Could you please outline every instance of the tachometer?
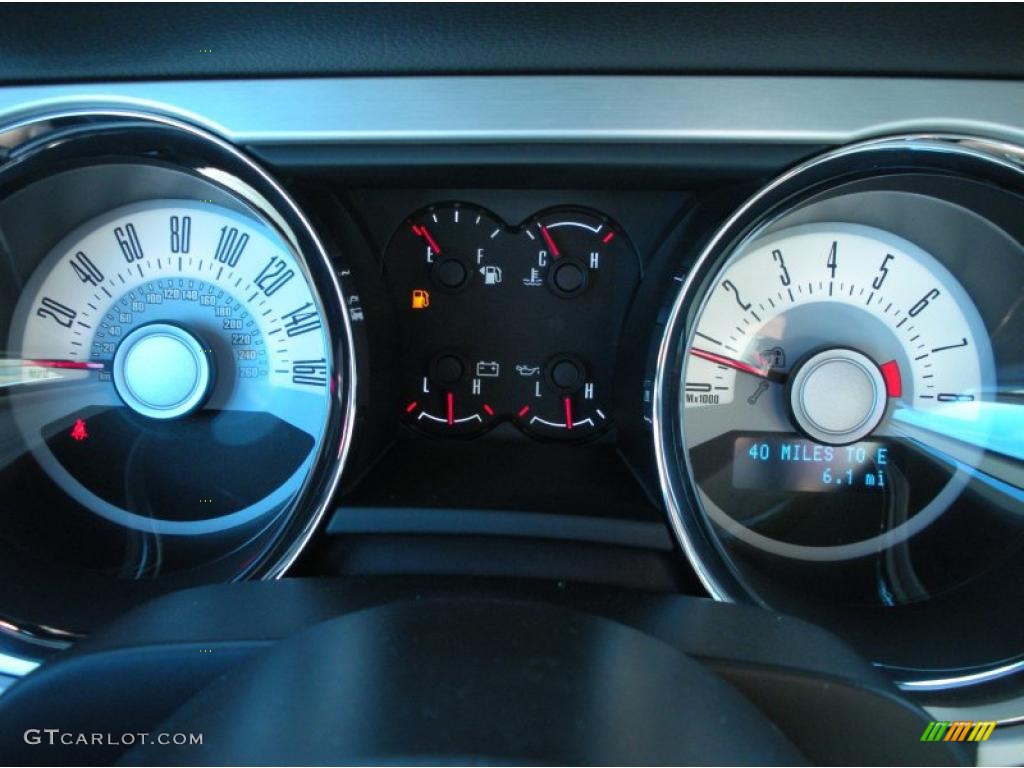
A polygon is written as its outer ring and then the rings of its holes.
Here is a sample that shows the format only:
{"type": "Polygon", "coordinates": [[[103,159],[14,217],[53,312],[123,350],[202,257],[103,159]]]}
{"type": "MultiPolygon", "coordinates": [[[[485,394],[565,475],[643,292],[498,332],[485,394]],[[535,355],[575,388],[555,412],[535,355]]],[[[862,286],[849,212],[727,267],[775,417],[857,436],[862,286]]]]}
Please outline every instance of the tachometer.
{"type": "Polygon", "coordinates": [[[652,412],[659,477],[672,527],[708,591],[716,598],[759,604],[807,618],[839,633],[902,681],[927,688],[967,685],[1023,668],[1021,586],[1024,582],[1024,224],[1024,148],[973,137],[917,135],[864,142],[827,153],[785,173],[744,204],[712,235],[681,281],[659,349],[652,412]],[[934,642],[943,633],[957,637],[955,644],[934,642]]]}
{"type": "Polygon", "coordinates": [[[873,552],[879,536],[906,536],[927,524],[944,509],[945,489],[958,487],[955,476],[947,482],[931,482],[905,446],[906,432],[923,419],[975,420],[982,400],[994,393],[992,351],[981,319],[969,296],[945,267],[918,246],[882,230],[864,226],[825,222],[777,231],[746,246],[723,268],[698,317],[684,375],[684,433],[698,490],[711,517],[748,543],[791,557],[817,559],[853,557],[873,552]],[[915,481],[933,487],[930,493],[918,487],[913,508],[904,511],[904,519],[886,519],[891,493],[911,494],[915,481]],[[843,524],[822,534],[821,522],[830,518],[843,524]],[[852,502],[860,508],[857,523],[846,519],[852,502]]]}

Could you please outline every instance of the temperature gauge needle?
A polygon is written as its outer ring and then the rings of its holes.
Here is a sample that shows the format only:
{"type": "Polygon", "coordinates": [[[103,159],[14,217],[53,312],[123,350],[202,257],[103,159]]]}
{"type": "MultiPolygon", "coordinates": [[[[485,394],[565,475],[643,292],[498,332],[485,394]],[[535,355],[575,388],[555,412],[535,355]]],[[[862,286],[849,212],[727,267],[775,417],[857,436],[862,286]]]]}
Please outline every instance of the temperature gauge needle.
{"type": "Polygon", "coordinates": [[[455,424],[454,413],[454,394],[451,392],[446,392],[446,406],[447,424],[451,426],[455,424]]]}
{"type": "Polygon", "coordinates": [[[734,359],[696,348],[690,348],[690,354],[717,364],[725,366],[777,383],[785,383],[788,377],[786,373],[772,369],[763,369],[734,359]]]}
{"type": "Polygon", "coordinates": [[[563,399],[565,418],[565,425],[567,430],[571,430],[573,427],[572,404],[571,398],[567,396],[563,399]]]}
{"type": "Polygon", "coordinates": [[[542,235],[552,254],[555,258],[559,258],[561,255],[559,250],[548,230],[544,225],[538,225],[542,235]]]}

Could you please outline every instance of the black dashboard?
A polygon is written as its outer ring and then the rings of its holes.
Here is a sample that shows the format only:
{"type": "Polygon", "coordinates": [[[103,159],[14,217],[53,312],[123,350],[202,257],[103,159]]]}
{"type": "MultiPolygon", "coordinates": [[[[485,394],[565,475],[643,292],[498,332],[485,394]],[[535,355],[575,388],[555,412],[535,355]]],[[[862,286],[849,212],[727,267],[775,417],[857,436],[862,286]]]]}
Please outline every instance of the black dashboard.
{"type": "Polygon", "coordinates": [[[204,731],[207,711],[227,712],[199,751],[108,745],[98,752],[12,750],[17,760],[179,763],[484,761],[597,763],[912,762],[1020,764],[1024,616],[1024,217],[1024,16],[1016,6],[623,5],[186,5],[0,8],[0,474],[0,714],[20,733],[50,715],[53,690],[76,690],[52,715],[69,731],[155,728],[204,731]],[[750,729],[749,749],[721,739],[699,750],[673,729],[690,717],[694,734],[714,728],[715,705],[750,729]],[[114,675],[126,681],[113,724],[89,713],[114,675]],[[869,748],[820,723],[845,720],[881,734],[869,748]],[[302,742],[306,722],[361,736],[302,742]],[[952,740],[929,737],[935,723],[979,725],[952,740]],[[263,740],[253,725],[271,718],[293,736],[263,740]],[[307,680],[305,701],[285,703],[272,693],[307,680]],[[612,718],[610,700],[632,696],[637,708],[612,718]],[[112,27],[124,43],[89,56],[112,27]],[[465,692],[441,705],[436,690],[465,692]],[[374,706],[352,708],[372,689],[374,706]]]}

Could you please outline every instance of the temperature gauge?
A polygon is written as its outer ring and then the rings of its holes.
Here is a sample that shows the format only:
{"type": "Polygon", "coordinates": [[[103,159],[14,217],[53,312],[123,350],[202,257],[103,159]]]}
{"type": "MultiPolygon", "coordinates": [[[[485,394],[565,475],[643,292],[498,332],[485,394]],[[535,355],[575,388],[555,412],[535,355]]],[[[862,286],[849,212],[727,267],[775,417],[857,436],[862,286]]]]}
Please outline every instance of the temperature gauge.
{"type": "Polygon", "coordinates": [[[539,215],[525,230],[525,234],[534,246],[534,263],[523,283],[532,287],[544,285],[557,296],[568,299],[580,296],[595,282],[599,282],[600,269],[606,265],[609,252],[618,247],[611,244],[619,234],[605,220],[589,212],[571,211],[557,211],[539,215]]]}

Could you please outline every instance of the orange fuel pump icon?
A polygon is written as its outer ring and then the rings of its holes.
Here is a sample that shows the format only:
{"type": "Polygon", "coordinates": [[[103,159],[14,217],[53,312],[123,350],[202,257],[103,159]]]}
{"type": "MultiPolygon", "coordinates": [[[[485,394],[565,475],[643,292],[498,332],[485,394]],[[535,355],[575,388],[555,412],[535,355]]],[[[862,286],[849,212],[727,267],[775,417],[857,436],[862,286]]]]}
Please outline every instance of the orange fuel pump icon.
{"type": "Polygon", "coordinates": [[[411,303],[412,309],[417,310],[428,308],[430,305],[430,296],[428,291],[421,289],[414,289],[412,292],[411,303]]]}

